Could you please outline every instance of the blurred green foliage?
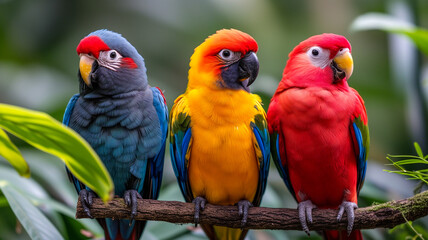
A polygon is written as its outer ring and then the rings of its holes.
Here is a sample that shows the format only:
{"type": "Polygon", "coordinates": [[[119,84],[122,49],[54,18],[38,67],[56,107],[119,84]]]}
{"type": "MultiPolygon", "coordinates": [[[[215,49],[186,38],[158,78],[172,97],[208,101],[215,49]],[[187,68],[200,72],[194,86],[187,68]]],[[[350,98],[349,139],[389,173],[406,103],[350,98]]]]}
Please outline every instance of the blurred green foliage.
{"type": "MultiPolygon", "coordinates": [[[[266,109],[280,79],[290,51],[301,41],[312,35],[328,32],[345,35],[351,43],[355,69],[349,84],[359,92],[365,101],[368,113],[371,137],[369,163],[365,184],[360,194],[359,205],[366,206],[371,204],[410,196],[415,183],[395,174],[383,172],[386,154],[407,154],[412,152],[413,135],[410,130],[413,123],[412,116],[407,112],[413,107],[406,102],[410,93],[394,80],[395,76],[391,65],[392,55],[389,36],[379,31],[350,32],[349,28],[355,18],[368,12],[389,12],[392,4],[401,2],[408,7],[420,26],[428,27],[428,1],[406,1],[336,0],[316,1],[268,0],[264,1],[250,0],[144,0],[105,1],[63,0],[0,0],[0,102],[21,106],[46,112],[60,121],[69,98],[78,91],[77,73],[78,59],[75,49],[80,40],[95,29],[106,28],[120,33],[131,42],[145,59],[150,84],[164,89],[169,108],[173,105],[173,100],[186,89],[189,59],[195,47],[217,30],[223,28],[235,28],[251,34],[259,44],[260,73],[258,78],[252,86],[252,91],[261,95],[266,109]]],[[[21,149],[32,170],[32,179],[23,179],[4,161],[0,161],[0,179],[13,183],[10,187],[28,200],[41,211],[65,239],[88,239],[80,233],[83,228],[88,229],[92,236],[99,237],[102,230],[91,220],[75,220],[73,214],[77,197],[66,176],[64,166],[58,161],[52,161],[52,157],[32,150],[23,142],[13,137],[14,143],[21,149]]],[[[202,231],[189,225],[177,225],[160,222],[149,222],[142,239],[205,239],[202,231]]],[[[263,206],[296,208],[296,204],[273,166],[270,172],[268,187],[262,203],[263,206]]],[[[4,197],[4,193],[0,193],[0,239],[29,239],[4,197]]],[[[164,178],[160,196],[160,200],[182,200],[169,159],[170,154],[166,154],[164,178]]],[[[402,239],[415,233],[403,226],[390,232],[384,229],[362,230],[366,239],[402,239]]],[[[302,231],[250,231],[249,239],[308,239],[302,231]]],[[[427,218],[412,223],[416,229],[426,229],[428,225],[427,218]]],[[[321,239],[317,234],[313,233],[311,239],[321,239]]],[[[414,64],[422,65],[424,58],[414,64]]],[[[426,151],[426,144],[421,147],[426,151]]]]}

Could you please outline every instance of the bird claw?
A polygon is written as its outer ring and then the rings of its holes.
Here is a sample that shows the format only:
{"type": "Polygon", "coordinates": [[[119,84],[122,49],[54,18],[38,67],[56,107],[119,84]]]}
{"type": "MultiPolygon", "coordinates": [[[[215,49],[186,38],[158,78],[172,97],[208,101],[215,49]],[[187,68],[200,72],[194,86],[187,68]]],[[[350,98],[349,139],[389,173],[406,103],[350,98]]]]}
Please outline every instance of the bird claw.
{"type": "Polygon", "coordinates": [[[347,229],[347,233],[349,237],[352,231],[355,217],[354,210],[358,208],[357,204],[353,202],[343,201],[341,205],[339,207],[339,212],[337,216],[337,221],[340,221],[342,217],[344,212],[346,211],[347,215],[348,224],[347,229]]]}
{"type": "Polygon", "coordinates": [[[307,223],[311,224],[313,222],[312,217],[312,211],[314,208],[318,208],[309,200],[308,200],[301,202],[298,204],[299,218],[302,228],[309,237],[310,235],[309,229],[307,223]]]}
{"type": "Polygon", "coordinates": [[[204,210],[205,206],[205,205],[207,202],[207,200],[205,198],[201,197],[197,197],[191,202],[195,204],[195,211],[194,216],[195,226],[196,228],[199,223],[200,219],[200,212],[204,210]]]}
{"type": "Polygon", "coordinates": [[[124,199],[125,204],[129,207],[131,207],[131,213],[130,218],[131,222],[137,214],[137,210],[138,204],[137,199],[142,199],[142,197],[137,191],[132,189],[133,190],[126,190],[123,197],[124,199]]]}
{"type": "Polygon", "coordinates": [[[89,217],[93,220],[93,216],[91,215],[90,208],[93,202],[93,198],[97,196],[96,195],[93,191],[85,189],[82,189],[79,193],[79,197],[84,211],[87,215],[89,217]]]}
{"type": "Polygon", "coordinates": [[[237,203],[239,216],[242,217],[241,224],[241,228],[244,228],[247,222],[249,208],[253,206],[253,205],[250,201],[246,200],[242,200],[237,203]]]}

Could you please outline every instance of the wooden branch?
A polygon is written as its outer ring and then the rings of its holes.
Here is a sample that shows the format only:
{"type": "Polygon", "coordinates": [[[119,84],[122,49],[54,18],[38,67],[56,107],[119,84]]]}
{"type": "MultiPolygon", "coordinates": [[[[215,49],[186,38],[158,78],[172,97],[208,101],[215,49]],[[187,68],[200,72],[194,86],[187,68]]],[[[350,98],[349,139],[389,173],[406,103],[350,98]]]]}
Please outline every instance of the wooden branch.
{"type": "MultiPolygon", "coordinates": [[[[354,229],[392,228],[407,221],[412,221],[428,215],[428,190],[412,197],[397,201],[392,201],[385,203],[364,208],[360,208],[355,211],[355,218],[354,229]]],[[[175,201],[163,201],[140,199],[138,202],[138,213],[135,219],[140,220],[163,221],[180,224],[190,223],[194,223],[194,204],[175,201]]],[[[249,209],[248,222],[245,228],[252,229],[271,229],[294,230],[301,230],[297,209],[253,207],[249,209]]],[[[240,228],[240,218],[238,214],[238,208],[235,206],[219,206],[207,204],[204,211],[201,212],[200,223],[231,227],[236,228],[240,228]]],[[[125,219],[129,218],[130,210],[124,203],[123,198],[115,198],[106,205],[99,199],[95,199],[91,208],[91,214],[96,218],[104,218],[125,219]]],[[[339,223],[336,219],[337,215],[337,210],[324,209],[313,209],[313,223],[309,226],[310,230],[319,230],[346,229],[347,223],[345,215],[339,223]]],[[[87,218],[79,199],[77,206],[76,218],[87,218]]]]}

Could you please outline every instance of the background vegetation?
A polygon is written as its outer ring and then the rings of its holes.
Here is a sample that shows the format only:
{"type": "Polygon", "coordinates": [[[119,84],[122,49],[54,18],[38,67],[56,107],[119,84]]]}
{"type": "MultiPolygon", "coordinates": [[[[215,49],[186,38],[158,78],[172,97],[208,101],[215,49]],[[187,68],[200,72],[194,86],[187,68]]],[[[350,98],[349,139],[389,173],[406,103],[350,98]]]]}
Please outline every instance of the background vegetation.
{"type": "MultiPolygon", "coordinates": [[[[75,49],[81,38],[97,29],[106,28],[120,33],[130,41],[145,59],[150,85],[163,88],[170,108],[174,99],[186,89],[188,64],[194,48],[209,35],[222,28],[235,28],[247,32],[255,38],[259,45],[260,75],[251,89],[262,96],[266,108],[277,86],[290,51],[301,41],[312,35],[329,32],[345,35],[352,44],[355,69],[349,84],[360,92],[366,103],[368,113],[371,139],[368,170],[365,185],[360,194],[360,206],[411,196],[417,183],[395,174],[384,172],[387,154],[415,154],[412,143],[418,140],[424,153],[428,153],[426,92],[428,94],[426,58],[408,39],[380,31],[356,31],[354,20],[359,16],[371,12],[388,13],[394,18],[428,28],[428,1],[408,1],[334,0],[319,1],[251,0],[144,0],[105,1],[29,0],[0,0],[0,102],[16,105],[45,112],[60,120],[69,99],[78,89],[77,77],[78,59],[75,49]]],[[[85,239],[100,236],[101,230],[93,221],[75,221],[74,214],[76,195],[66,176],[64,165],[53,157],[37,151],[16,138],[12,138],[29,163],[32,174],[30,179],[20,178],[10,164],[0,159],[0,239],[29,239],[28,233],[24,230],[11,209],[13,203],[6,200],[5,195],[11,196],[25,206],[26,215],[44,214],[54,229],[66,239],[85,239]]],[[[142,239],[204,239],[202,231],[189,225],[182,226],[159,222],[150,222],[142,239]]],[[[273,167],[269,177],[269,184],[262,205],[267,206],[296,208],[296,204],[273,167]]],[[[160,200],[182,200],[167,154],[160,200]]],[[[416,235],[407,224],[390,231],[382,229],[362,231],[367,239],[400,239],[416,235]]],[[[305,239],[305,235],[299,231],[250,231],[249,239],[305,239]]],[[[415,222],[412,226],[427,238],[428,218],[415,222]]],[[[370,20],[368,25],[374,25],[377,20],[370,20]]]]}

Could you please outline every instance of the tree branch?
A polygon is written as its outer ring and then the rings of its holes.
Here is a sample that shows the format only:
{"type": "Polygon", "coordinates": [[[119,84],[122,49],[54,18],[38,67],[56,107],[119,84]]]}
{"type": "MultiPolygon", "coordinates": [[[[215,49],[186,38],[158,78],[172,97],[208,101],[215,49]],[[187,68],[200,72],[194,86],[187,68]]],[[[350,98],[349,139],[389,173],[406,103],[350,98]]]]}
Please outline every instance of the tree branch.
{"type": "MultiPolygon", "coordinates": [[[[392,228],[407,221],[412,221],[428,215],[428,190],[409,198],[397,201],[392,201],[385,203],[364,208],[360,208],[355,211],[355,218],[354,229],[392,228]]],[[[138,213],[135,219],[140,220],[163,221],[180,224],[190,223],[194,223],[194,204],[175,201],[162,201],[143,199],[138,200],[138,213]]],[[[253,207],[249,209],[248,222],[245,228],[252,229],[271,229],[294,230],[301,230],[297,209],[253,207]]],[[[200,223],[237,228],[240,228],[240,218],[238,214],[238,208],[235,206],[219,206],[207,204],[204,211],[201,212],[200,223]]],[[[123,198],[115,198],[106,205],[98,198],[93,201],[91,209],[91,214],[96,218],[104,218],[125,219],[129,218],[130,210],[124,203],[123,198]]],[[[325,209],[313,209],[313,223],[309,226],[311,230],[319,230],[346,229],[347,223],[345,215],[340,222],[336,220],[337,214],[337,210],[325,209]]],[[[76,218],[87,218],[79,199],[77,206],[76,218]]]]}

